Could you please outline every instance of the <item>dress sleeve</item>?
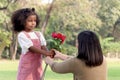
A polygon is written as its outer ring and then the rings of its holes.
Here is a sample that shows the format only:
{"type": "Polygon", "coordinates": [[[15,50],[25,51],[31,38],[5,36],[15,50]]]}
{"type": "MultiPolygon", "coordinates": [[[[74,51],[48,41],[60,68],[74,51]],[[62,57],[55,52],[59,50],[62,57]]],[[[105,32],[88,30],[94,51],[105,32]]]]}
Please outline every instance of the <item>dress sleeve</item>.
{"type": "Polygon", "coordinates": [[[18,42],[22,49],[22,53],[24,53],[25,54],[32,45],[33,47],[33,45],[32,41],[23,34],[22,33],[18,35],[18,42]]]}
{"type": "Polygon", "coordinates": [[[53,62],[51,66],[51,68],[54,72],[59,73],[73,73],[74,65],[74,58],[70,58],[62,62],[57,63],[59,62],[53,62]]]}
{"type": "Polygon", "coordinates": [[[40,36],[41,46],[45,45],[46,47],[46,41],[42,33],[40,31],[40,36]]]}

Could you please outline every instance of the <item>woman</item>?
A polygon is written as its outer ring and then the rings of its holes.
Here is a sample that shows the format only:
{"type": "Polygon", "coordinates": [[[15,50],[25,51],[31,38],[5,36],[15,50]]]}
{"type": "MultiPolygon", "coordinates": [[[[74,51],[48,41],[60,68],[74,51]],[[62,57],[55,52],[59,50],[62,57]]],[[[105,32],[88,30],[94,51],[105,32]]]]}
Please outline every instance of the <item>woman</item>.
{"type": "Polygon", "coordinates": [[[74,77],[73,77],[74,79],[72,80],[107,80],[107,69],[106,60],[104,56],[103,55],[100,43],[98,38],[95,33],[94,33],[91,31],[84,31],[80,33],[79,32],[78,39],[78,53],[76,57],[74,57],[70,58],[70,57],[59,52],[55,50],[56,54],[55,57],[61,59],[65,61],[61,62],[54,62],[54,60],[49,57],[46,58],[45,61],[51,68],[54,72],[59,73],[73,73],[74,77]]]}

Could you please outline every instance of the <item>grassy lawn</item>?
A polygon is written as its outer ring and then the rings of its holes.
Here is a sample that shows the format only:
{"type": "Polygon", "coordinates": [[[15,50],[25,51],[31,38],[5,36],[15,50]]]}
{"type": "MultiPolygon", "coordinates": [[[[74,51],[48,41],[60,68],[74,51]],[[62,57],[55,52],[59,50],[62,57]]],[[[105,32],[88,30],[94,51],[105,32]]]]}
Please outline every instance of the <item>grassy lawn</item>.
{"type": "MultiPolygon", "coordinates": [[[[18,61],[3,60],[0,60],[0,80],[16,80],[16,76],[18,64],[18,61]]],[[[120,60],[108,60],[108,80],[120,80],[120,60]]],[[[45,76],[45,80],[64,80],[62,79],[67,80],[72,80],[72,74],[57,74],[51,71],[49,67],[48,66],[47,71],[45,76]]]]}
{"type": "Polygon", "coordinates": [[[120,80],[120,60],[115,59],[117,60],[111,59],[113,60],[108,60],[108,80],[120,80]]]}

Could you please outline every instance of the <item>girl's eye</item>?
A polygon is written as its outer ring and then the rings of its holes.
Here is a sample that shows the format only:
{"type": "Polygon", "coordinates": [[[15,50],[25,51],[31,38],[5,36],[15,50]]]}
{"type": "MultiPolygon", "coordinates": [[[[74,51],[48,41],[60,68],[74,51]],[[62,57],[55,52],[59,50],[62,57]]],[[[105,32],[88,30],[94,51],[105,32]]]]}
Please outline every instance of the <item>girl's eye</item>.
{"type": "Polygon", "coordinates": [[[34,20],[28,20],[28,22],[32,22],[34,20]]]}
{"type": "Polygon", "coordinates": [[[28,20],[30,22],[33,20],[28,20]]]}
{"type": "Polygon", "coordinates": [[[35,20],[27,20],[30,22],[34,21],[35,22],[37,21],[35,20]]]}
{"type": "Polygon", "coordinates": [[[33,21],[36,22],[36,20],[33,21]]]}

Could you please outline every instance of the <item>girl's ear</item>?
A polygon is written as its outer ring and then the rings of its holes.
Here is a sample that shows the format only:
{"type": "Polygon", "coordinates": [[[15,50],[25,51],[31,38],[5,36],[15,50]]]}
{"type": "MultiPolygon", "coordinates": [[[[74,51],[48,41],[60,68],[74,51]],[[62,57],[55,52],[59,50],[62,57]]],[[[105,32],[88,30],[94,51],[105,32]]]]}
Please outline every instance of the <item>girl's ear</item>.
{"type": "Polygon", "coordinates": [[[35,10],[35,8],[32,8],[33,13],[35,10]]]}

